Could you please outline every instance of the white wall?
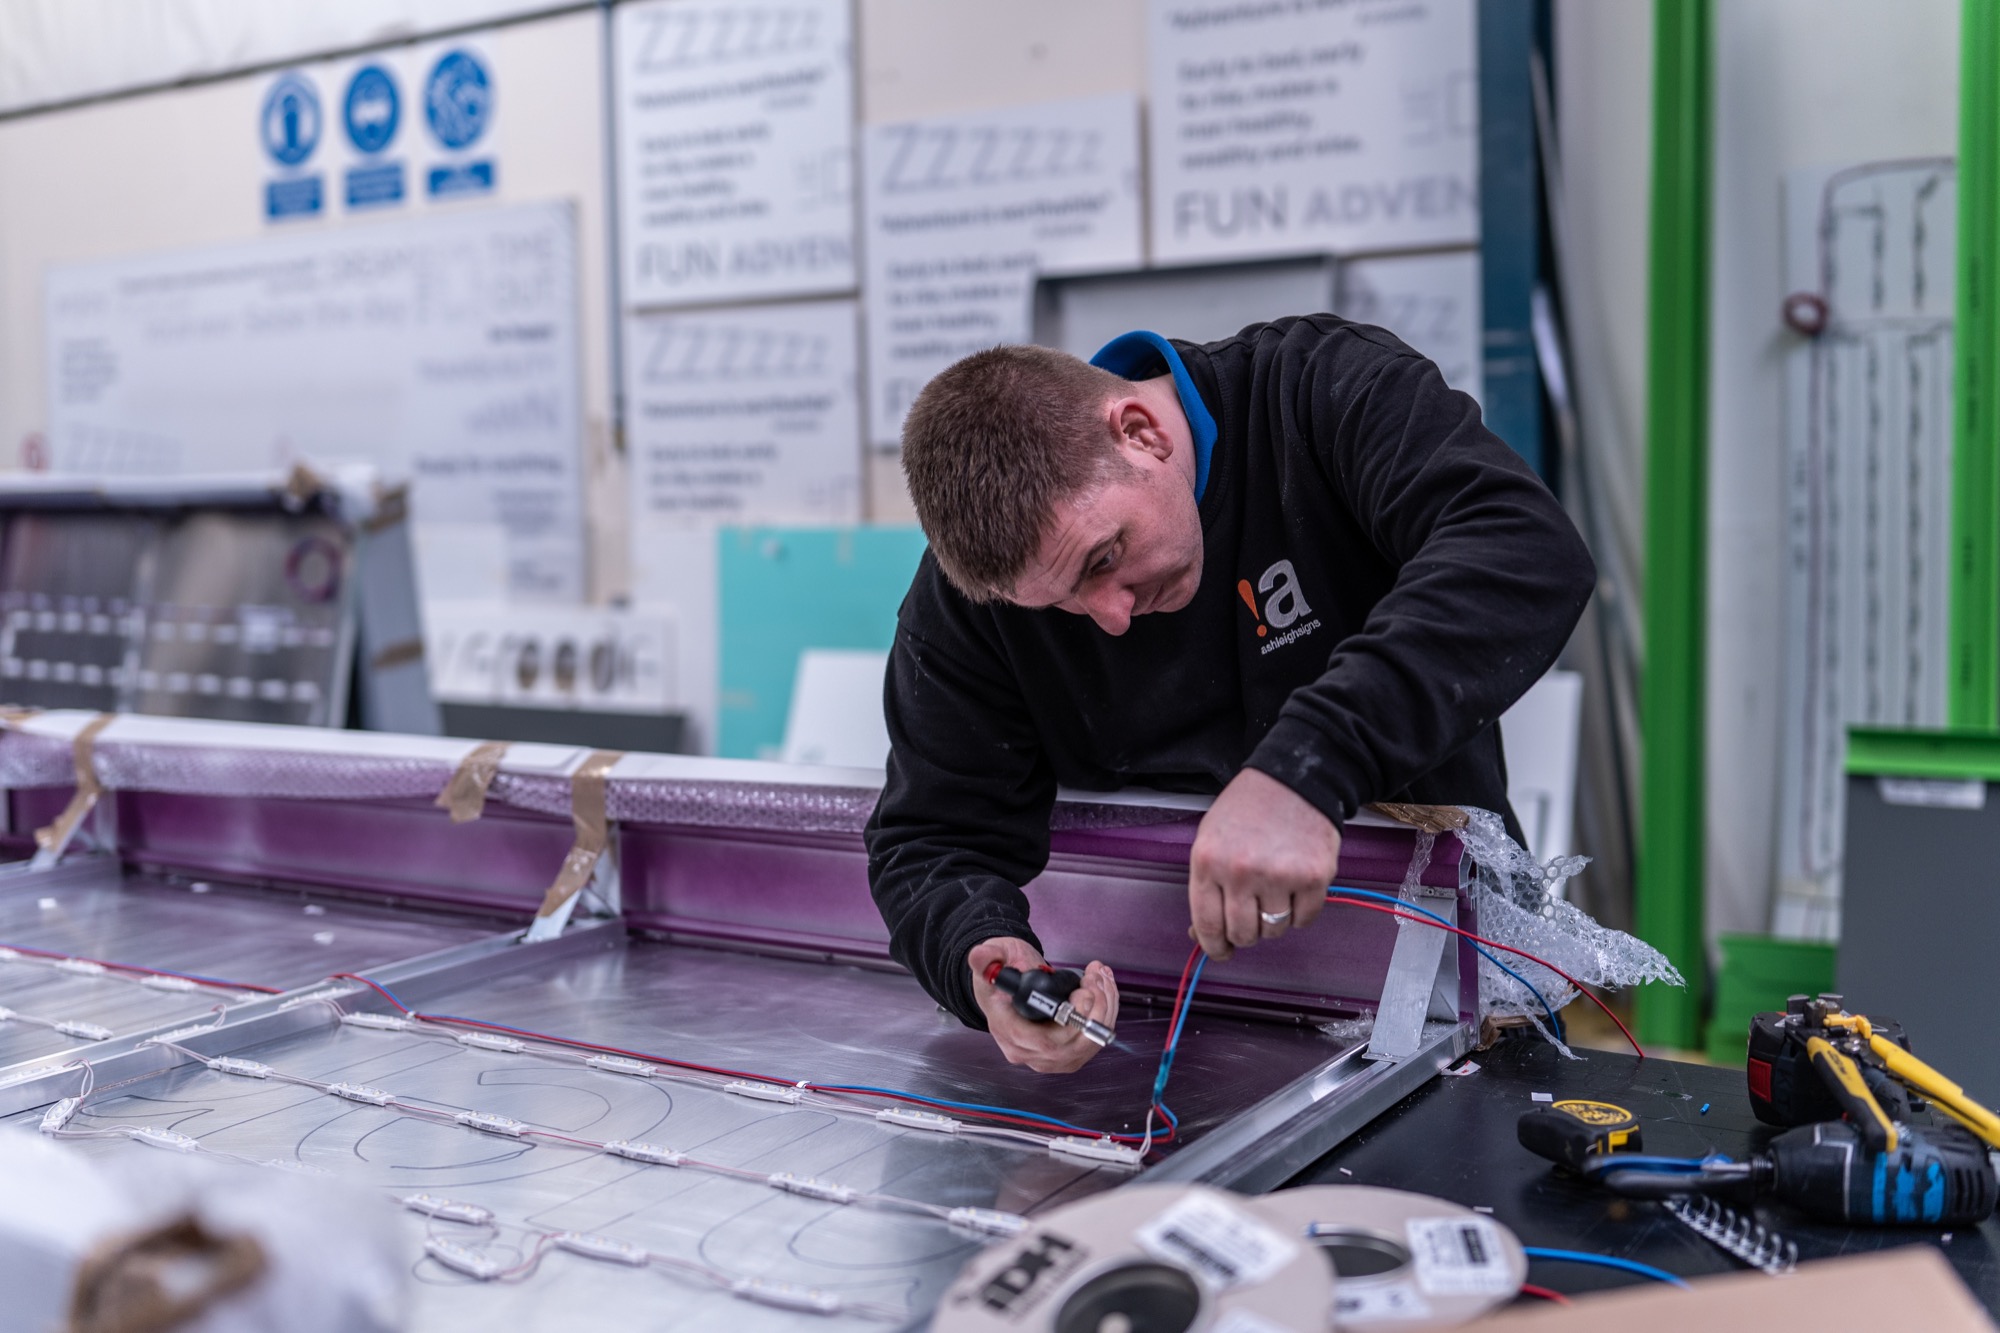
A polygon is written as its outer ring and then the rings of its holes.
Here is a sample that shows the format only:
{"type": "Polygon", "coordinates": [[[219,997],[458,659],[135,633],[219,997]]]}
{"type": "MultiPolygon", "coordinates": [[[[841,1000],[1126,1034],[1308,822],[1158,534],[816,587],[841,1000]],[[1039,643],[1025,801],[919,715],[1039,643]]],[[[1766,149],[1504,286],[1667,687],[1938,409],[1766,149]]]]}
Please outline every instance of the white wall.
{"type": "Polygon", "coordinates": [[[354,47],[395,42],[445,30],[555,7],[549,0],[343,0],[339,3],[281,4],[257,0],[0,0],[0,112],[47,105],[134,88],[157,86],[354,47]]]}
{"type": "MultiPolygon", "coordinates": [[[[1711,326],[1707,787],[1708,932],[1766,930],[1775,877],[1782,645],[1778,639],[1784,585],[1783,386],[1781,191],[1784,174],[1798,168],[1956,151],[1958,3],[1954,0],[1903,0],[1891,9],[1874,0],[1719,0],[1717,7],[1711,326]]],[[[1558,95],[1576,249],[1602,318],[1602,339],[1576,348],[1586,424],[1639,447],[1643,427],[1647,210],[1651,133],[1651,5],[1558,0],[1558,95]]]]}

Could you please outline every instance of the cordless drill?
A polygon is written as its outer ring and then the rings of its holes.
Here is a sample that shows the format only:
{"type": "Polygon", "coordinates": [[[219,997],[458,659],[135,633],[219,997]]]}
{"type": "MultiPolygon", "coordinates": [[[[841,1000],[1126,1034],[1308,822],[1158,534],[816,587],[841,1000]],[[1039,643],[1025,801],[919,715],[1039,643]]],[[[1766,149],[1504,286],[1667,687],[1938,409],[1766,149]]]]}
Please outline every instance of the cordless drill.
{"type": "Polygon", "coordinates": [[[1801,1126],[1774,1137],[1755,1157],[1740,1162],[1718,1154],[1700,1158],[1650,1157],[1630,1151],[1639,1145],[1638,1120],[1622,1107],[1600,1102],[1560,1102],[1522,1115],[1518,1131],[1522,1145],[1622,1197],[1667,1198],[1698,1194],[1742,1197],[1762,1193],[1822,1219],[1856,1225],[1925,1225],[1942,1227],[1977,1224],[1993,1212],[2000,1188],[1981,1141],[1955,1124],[1920,1130],[1897,1124],[1894,1138],[1871,1144],[1869,1130],[1841,1119],[1801,1126]]]}

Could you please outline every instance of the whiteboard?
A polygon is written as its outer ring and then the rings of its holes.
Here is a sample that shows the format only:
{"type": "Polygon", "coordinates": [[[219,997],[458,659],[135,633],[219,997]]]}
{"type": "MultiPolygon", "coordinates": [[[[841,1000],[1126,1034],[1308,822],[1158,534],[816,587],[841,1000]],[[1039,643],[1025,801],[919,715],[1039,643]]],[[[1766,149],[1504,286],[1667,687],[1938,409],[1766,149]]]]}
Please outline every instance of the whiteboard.
{"type": "Polygon", "coordinates": [[[1131,94],[1113,94],[867,128],[863,170],[867,239],[866,316],[870,439],[879,446],[895,446],[908,408],[926,381],[953,362],[985,347],[1030,340],[1032,291],[1038,275],[1134,268],[1141,262],[1138,101],[1131,94]]]}
{"type": "Polygon", "coordinates": [[[849,523],[861,520],[861,454],[857,389],[856,306],[851,299],[631,316],[624,339],[633,531],[666,521],[711,520],[741,523],[849,523]]]}
{"type": "Polygon", "coordinates": [[[624,300],[634,305],[679,304],[846,291],[854,287],[852,23],[848,0],[795,0],[746,6],[738,0],[658,0],[614,10],[617,87],[617,160],[624,300]]]}
{"type": "Polygon", "coordinates": [[[1478,117],[1474,0],[1151,0],[1148,19],[1149,167],[1152,256],[1160,264],[1319,252],[1338,253],[1476,243],[1478,117]]]}
{"type": "Polygon", "coordinates": [[[583,592],[575,234],[571,207],[552,203],[436,214],[328,231],[277,232],[251,243],[50,268],[45,290],[51,468],[66,473],[161,476],[364,460],[413,481],[413,514],[426,590],[458,580],[439,564],[457,550],[485,550],[500,562],[499,592],[523,599],[579,600],[583,592]],[[492,536],[489,541],[426,541],[425,527],[492,536]]]}

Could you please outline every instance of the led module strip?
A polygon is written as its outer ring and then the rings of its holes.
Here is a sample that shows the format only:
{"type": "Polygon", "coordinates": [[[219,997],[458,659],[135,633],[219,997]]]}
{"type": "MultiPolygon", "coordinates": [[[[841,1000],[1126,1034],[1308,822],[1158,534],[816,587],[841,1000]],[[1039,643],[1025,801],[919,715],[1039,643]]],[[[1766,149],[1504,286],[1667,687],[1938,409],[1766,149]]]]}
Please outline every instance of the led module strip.
{"type": "MultiPolygon", "coordinates": [[[[786,1172],[769,1173],[705,1161],[666,1146],[631,1140],[602,1141],[571,1136],[502,1115],[472,1110],[454,1111],[407,1100],[386,1089],[346,1081],[330,1083],[292,1074],[259,1062],[232,1057],[209,1057],[165,1039],[155,1039],[154,1043],[198,1062],[215,1073],[304,1087],[346,1101],[420,1116],[438,1123],[452,1123],[471,1131],[507,1138],[540,1140],[655,1166],[685,1168],[761,1185],[778,1191],[837,1205],[857,1204],[900,1213],[930,1217],[958,1227],[995,1235],[1011,1235],[1026,1226],[1025,1218],[992,1210],[953,1208],[894,1195],[869,1192],[828,1180],[786,1172]]],[[[174,1146],[148,1139],[153,1146],[174,1146]]]]}
{"type": "Polygon", "coordinates": [[[533,1056],[621,1075],[677,1084],[749,1099],[822,1110],[926,1132],[1031,1146],[1061,1155],[1087,1159],[1099,1164],[1135,1167],[1142,1164],[1144,1154],[1107,1139],[1049,1134],[984,1124],[944,1114],[902,1107],[876,1109],[821,1092],[808,1083],[784,1084],[751,1079],[705,1076],[632,1058],[488,1032],[460,1030],[449,1025],[414,1017],[366,1012],[342,1012],[342,1025],[366,1031],[404,1034],[492,1053],[533,1056]]]}
{"type": "MultiPolygon", "coordinates": [[[[552,1249],[599,1262],[634,1268],[652,1268],[708,1284],[739,1299],[784,1310],[828,1316],[845,1315],[900,1324],[912,1317],[909,1310],[854,1300],[820,1289],[764,1278],[740,1276],[702,1263],[653,1252],[642,1246],[610,1236],[572,1231],[546,1232],[509,1225],[529,1241],[525,1257],[511,1263],[490,1254],[484,1248],[433,1234],[423,1242],[426,1255],[447,1269],[482,1282],[520,1280],[532,1275],[552,1249]]],[[[414,1195],[403,1204],[432,1218],[492,1229],[496,1236],[503,1228],[486,1209],[414,1195]]]]}
{"type": "MultiPolygon", "coordinates": [[[[543,1232],[517,1227],[533,1241],[525,1259],[511,1265],[491,1256],[482,1248],[432,1234],[424,1242],[425,1254],[445,1267],[479,1281],[518,1280],[531,1276],[551,1249],[622,1266],[653,1269],[704,1282],[741,1300],[796,1312],[900,1322],[909,1319],[909,1311],[852,1300],[824,1290],[765,1278],[741,1276],[704,1264],[654,1252],[615,1237],[570,1231],[543,1232]]],[[[210,1147],[197,1138],[160,1125],[70,1129],[89,1092],[53,1103],[41,1119],[40,1132],[61,1139],[124,1139],[165,1151],[185,1153],[201,1152],[230,1161],[316,1175],[333,1174],[292,1160],[258,1161],[210,1147]]],[[[889,1197],[867,1195],[828,1182],[715,1167],[643,1143],[604,1144],[606,1152],[632,1160],[713,1170],[829,1202],[861,1202],[889,1197]]],[[[986,1236],[1012,1236],[1027,1227],[1026,1218],[990,1209],[940,1207],[893,1200],[896,1204],[932,1210],[955,1227],[986,1236]]],[[[499,1232],[502,1226],[488,1208],[416,1193],[398,1200],[403,1207],[438,1222],[450,1222],[499,1232]]],[[[218,1072],[311,1085],[253,1061],[236,1060],[218,1072]]],[[[455,1116],[462,1123],[476,1112],[455,1116]]],[[[391,1100],[400,1109],[418,1109],[391,1100]]]]}
{"type": "Polygon", "coordinates": [[[96,1042],[109,1040],[116,1034],[110,1029],[98,1024],[77,1020],[56,1020],[24,1013],[0,1006],[0,1023],[13,1022],[44,1028],[63,1035],[96,1042]]]}
{"type": "Polygon", "coordinates": [[[200,992],[213,992],[236,997],[239,1003],[258,997],[259,992],[242,986],[154,970],[121,968],[81,957],[44,952],[26,953],[16,948],[0,946],[0,964],[22,965],[79,977],[119,981],[163,993],[186,994],[200,992]]]}

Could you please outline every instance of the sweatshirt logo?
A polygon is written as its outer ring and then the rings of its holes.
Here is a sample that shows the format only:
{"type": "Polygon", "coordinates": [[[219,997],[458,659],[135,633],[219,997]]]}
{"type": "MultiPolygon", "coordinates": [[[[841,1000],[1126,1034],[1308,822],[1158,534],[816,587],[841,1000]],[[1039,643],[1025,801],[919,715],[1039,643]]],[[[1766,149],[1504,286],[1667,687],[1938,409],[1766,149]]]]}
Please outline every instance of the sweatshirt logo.
{"type": "Polygon", "coordinates": [[[1260,652],[1267,653],[1312,633],[1322,624],[1317,618],[1299,623],[1313,613],[1304,595],[1293,562],[1283,558],[1270,566],[1260,575],[1254,591],[1249,579],[1239,580],[1237,587],[1239,595],[1257,619],[1256,632],[1259,638],[1268,640],[1260,647],[1260,652]],[[1272,629],[1282,631],[1275,638],[1269,637],[1272,629]],[[1257,593],[1266,595],[1260,607],[1257,593]]]}

